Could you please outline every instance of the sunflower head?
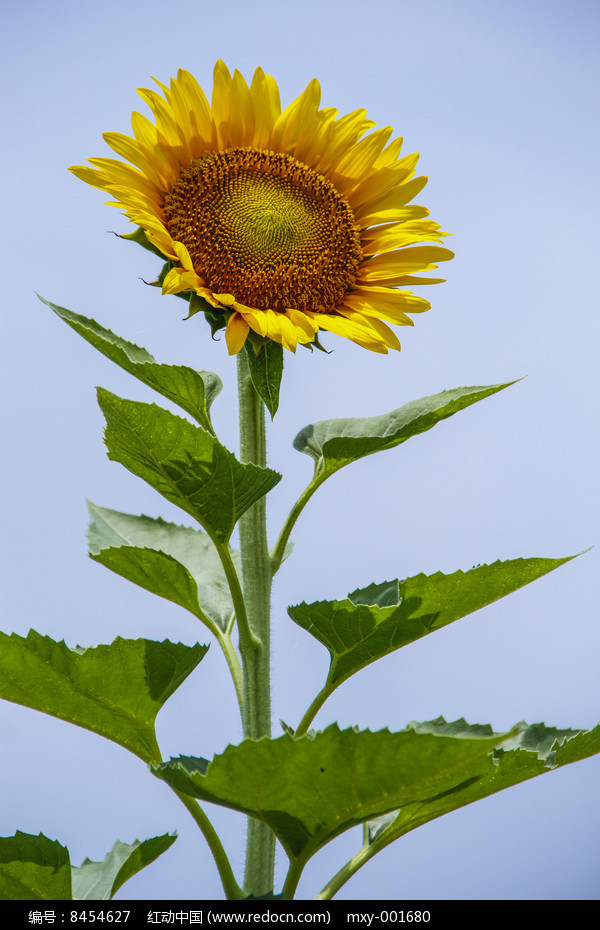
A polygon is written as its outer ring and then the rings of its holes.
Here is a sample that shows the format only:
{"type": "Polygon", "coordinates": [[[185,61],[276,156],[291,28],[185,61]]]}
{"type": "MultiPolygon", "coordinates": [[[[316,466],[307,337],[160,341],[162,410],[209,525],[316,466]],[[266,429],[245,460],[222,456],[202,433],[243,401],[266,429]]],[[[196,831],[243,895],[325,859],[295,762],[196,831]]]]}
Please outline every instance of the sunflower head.
{"type": "Polygon", "coordinates": [[[432,244],[448,234],[428,218],[427,208],[409,204],[426,183],[425,177],[414,177],[418,155],[400,156],[402,138],[391,141],[391,127],[376,130],[363,109],[340,117],[334,108],[320,108],[320,88],[316,79],[282,112],[276,81],[258,68],[249,86],[237,70],[232,76],[221,60],[215,66],[211,103],[191,73],[181,70],[168,87],[157,82],[162,93],[147,89],[137,91],[153,112],[153,122],[136,111],[132,115],[133,136],[106,132],[104,139],[121,158],[89,158],[90,166],[75,166],[69,169],[84,181],[104,190],[170,264],[162,285],[165,294],[194,294],[210,304],[225,326],[229,353],[238,353],[251,333],[254,345],[268,338],[295,352],[297,344],[312,345],[321,329],[339,334],[368,349],[382,353],[401,345],[388,324],[413,325],[408,314],[428,310],[430,303],[404,287],[442,281],[418,276],[454,256],[448,249],[432,244]]]}

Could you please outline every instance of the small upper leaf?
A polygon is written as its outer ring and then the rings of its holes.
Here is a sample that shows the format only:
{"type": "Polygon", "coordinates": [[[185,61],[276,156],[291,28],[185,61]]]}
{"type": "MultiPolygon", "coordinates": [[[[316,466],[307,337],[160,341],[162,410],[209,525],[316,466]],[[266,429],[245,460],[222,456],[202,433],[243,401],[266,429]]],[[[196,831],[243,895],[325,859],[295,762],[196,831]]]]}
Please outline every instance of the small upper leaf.
{"type": "Polygon", "coordinates": [[[96,862],[86,858],[80,867],[72,867],[73,899],[88,900],[110,900],[124,883],[135,874],[155,860],[175,842],[177,836],[166,834],[142,841],[136,840],[131,845],[118,840],[102,861],[96,862]]]}
{"type": "Polygon", "coordinates": [[[185,410],[205,429],[212,432],[209,411],[212,402],[222,389],[221,379],[214,372],[198,371],[186,366],[174,366],[157,363],[152,355],[143,348],[122,339],[93,320],[80,315],[40,298],[78,333],[103,354],[138,379],[185,410]]]}
{"type": "MultiPolygon", "coordinates": [[[[88,531],[88,538],[91,557],[122,576],[148,590],[180,605],[202,619],[204,614],[222,629],[226,629],[234,610],[226,577],[214,545],[208,536],[201,531],[145,516],[133,516],[88,503],[91,520],[88,531]]],[[[236,569],[241,570],[239,551],[229,548],[236,569]]]]}
{"type": "Polygon", "coordinates": [[[72,900],[71,885],[71,868],[68,850],[56,841],[51,840],[41,833],[37,836],[17,831],[14,837],[0,837],[0,900],[72,900]]]}
{"type": "Polygon", "coordinates": [[[280,387],[283,371],[283,347],[279,344],[270,340],[265,341],[256,354],[252,344],[248,339],[245,346],[250,375],[254,388],[264,402],[273,419],[278,408],[280,387]]]}
{"type": "Polygon", "coordinates": [[[509,382],[490,386],[457,388],[411,402],[387,414],[366,418],[347,418],[321,421],[303,428],[294,439],[294,448],[312,457],[315,462],[315,475],[327,476],[347,464],[364,456],[399,445],[411,437],[430,429],[439,421],[515,383],[509,382]]]}
{"type": "Polygon", "coordinates": [[[223,543],[229,539],[239,517],[278,482],[282,476],[270,469],[251,464],[241,464],[211,433],[193,426],[190,422],[154,405],[125,400],[99,388],[98,401],[107,421],[105,437],[109,458],[119,462],[147,482],[171,502],[182,508],[223,543]]]}
{"type": "Polygon", "coordinates": [[[109,645],[70,649],[63,641],[59,643],[30,629],[26,639],[15,633],[10,635],[0,632],[0,697],[54,716],[95,732],[123,746],[146,761],[154,761],[159,755],[154,729],[156,715],[166,701],[204,657],[208,647],[197,644],[193,646],[141,639],[133,640],[118,638],[109,645]]]}
{"type": "Polygon", "coordinates": [[[288,608],[290,617],[329,649],[331,657],[328,685],[336,686],[360,669],[381,657],[503,597],[569,561],[572,557],[559,559],[535,558],[500,561],[447,575],[440,572],[430,576],[422,574],[399,581],[384,582],[353,591],[345,600],[304,603],[288,608]]]}

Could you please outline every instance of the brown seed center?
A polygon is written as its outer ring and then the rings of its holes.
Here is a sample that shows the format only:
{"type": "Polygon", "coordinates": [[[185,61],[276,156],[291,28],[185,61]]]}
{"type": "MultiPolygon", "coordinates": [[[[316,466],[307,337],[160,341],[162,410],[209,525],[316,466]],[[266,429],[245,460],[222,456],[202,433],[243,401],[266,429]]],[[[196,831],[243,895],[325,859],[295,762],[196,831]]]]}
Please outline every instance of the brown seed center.
{"type": "Polygon", "coordinates": [[[240,303],[259,309],[331,312],[341,303],[346,292],[353,287],[357,269],[363,257],[358,228],[350,206],[327,179],[289,155],[246,147],[205,154],[185,167],[165,198],[164,209],[167,227],[172,238],[186,245],[197,274],[214,293],[229,293],[240,303]]]}

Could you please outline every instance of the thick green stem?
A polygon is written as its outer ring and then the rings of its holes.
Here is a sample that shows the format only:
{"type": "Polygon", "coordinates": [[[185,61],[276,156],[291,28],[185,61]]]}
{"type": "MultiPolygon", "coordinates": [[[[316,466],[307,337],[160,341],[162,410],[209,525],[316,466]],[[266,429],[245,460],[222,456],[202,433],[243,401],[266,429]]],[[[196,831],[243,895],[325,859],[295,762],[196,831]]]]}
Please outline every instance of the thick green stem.
{"type": "MultiPolygon", "coordinates": [[[[270,603],[272,578],[266,528],[266,502],[264,496],[240,518],[239,528],[244,601],[249,635],[241,628],[239,645],[244,673],[244,731],[247,738],[257,739],[271,736],[270,664],[270,603]]],[[[244,350],[238,354],[238,379],[240,426],[240,460],[266,467],[266,444],[264,406],[251,381],[246,355],[244,350]]],[[[245,890],[247,894],[260,895],[272,891],[274,878],[275,837],[265,824],[249,817],[245,875],[245,890]]]]}

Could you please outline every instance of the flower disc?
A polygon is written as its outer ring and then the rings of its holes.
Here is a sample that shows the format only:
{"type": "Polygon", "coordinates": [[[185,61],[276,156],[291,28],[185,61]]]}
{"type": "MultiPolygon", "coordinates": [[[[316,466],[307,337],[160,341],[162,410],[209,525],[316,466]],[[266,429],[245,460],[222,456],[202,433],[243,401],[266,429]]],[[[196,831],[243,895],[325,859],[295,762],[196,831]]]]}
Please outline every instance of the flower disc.
{"type": "Polygon", "coordinates": [[[164,211],[170,236],[186,246],[196,273],[213,292],[233,294],[241,304],[264,310],[285,311],[289,308],[318,312],[333,312],[354,284],[362,253],[358,228],[349,205],[328,180],[289,155],[246,147],[206,154],[184,168],[165,198],[164,211]]]}

